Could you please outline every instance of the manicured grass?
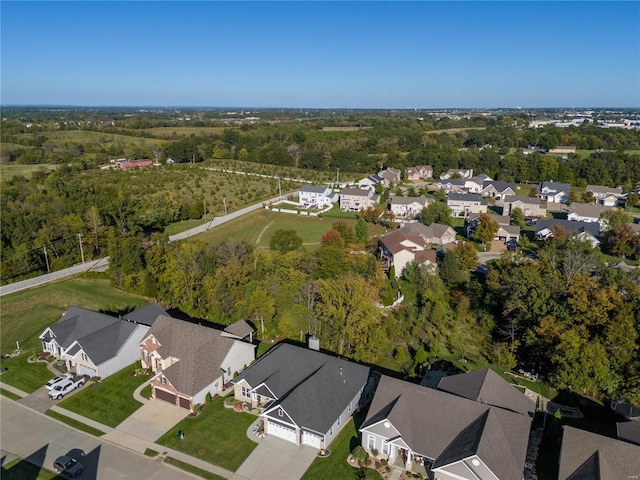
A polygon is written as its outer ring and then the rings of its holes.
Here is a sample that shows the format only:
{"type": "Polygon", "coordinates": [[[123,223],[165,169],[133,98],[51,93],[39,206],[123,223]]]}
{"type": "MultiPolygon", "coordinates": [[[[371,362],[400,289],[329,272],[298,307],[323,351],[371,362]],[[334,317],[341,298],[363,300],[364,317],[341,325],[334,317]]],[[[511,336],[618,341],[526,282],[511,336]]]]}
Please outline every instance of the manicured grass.
{"type": "Polygon", "coordinates": [[[205,479],[210,480],[225,480],[225,478],[194,466],[171,457],[167,457],[164,462],[174,466],[181,469],[205,479]]]}
{"type": "Polygon", "coordinates": [[[2,381],[27,393],[32,393],[43,385],[54,376],[47,368],[45,363],[28,363],[27,360],[30,354],[26,352],[17,357],[0,360],[0,366],[8,369],[1,377],[2,381]]]}
{"type": "Polygon", "coordinates": [[[5,389],[0,388],[0,394],[9,398],[13,400],[18,400],[23,397],[21,397],[5,389]]]}
{"type": "Polygon", "coordinates": [[[152,394],[152,388],[150,384],[149,384],[143,388],[140,393],[143,397],[148,399],[151,398],[152,394]]]}
{"type": "Polygon", "coordinates": [[[257,349],[256,354],[256,358],[260,357],[264,354],[270,349],[276,345],[276,343],[272,343],[269,341],[264,341],[259,343],[257,349]]]}
{"type": "Polygon", "coordinates": [[[47,172],[47,173],[58,168],[58,165],[46,164],[29,165],[13,164],[2,164],[0,167],[0,178],[7,180],[20,175],[30,179],[33,173],[41,170],[47,172]]]}
{"type": "Polygon", "coordinates": [[[138,364],[133,364],[110,376],[98,384],[87,386],[83,390],[60,402],[59,406],[111,427],[115,427],[143,405],[133,398],[133,392],[140,385],[149,379],[145,376],[129,376],[136,368],[138,364]]]}
{"type": "Polygon", "coordinates": [[[170,236],[175,234],[180,233],[195,227],[204,223],[212,219],[208,216],[204,219],[191,219],[178,222],[169,225],[164,228],[164,233],[170,236]]]}
{"type": "Polygon", "coordinates": [[[27,479],[32,480],[55,480],[64,478],[50,471],[20,459],[16,459],[2,466],[0,470],[2,480],[23,480],[27,479]]]}
{"type": "MultiPolygon", "coordinates": [[[[330,456],[323,458],[316,458],[303,476],[301,480],[351,479],[349,478],[356,478],[357,469],[350,466],[347,462],[347,458],[353,449],[360,444],[357,429],[353,418],[351,419],[329,446],[330,456]]],[[[366,474],[365,479],[374,480],[382,478],[378,472],[371,469],[367,468],[363,470],[366,474]]]]}
{"type": "Polygon", "coordinates": [[[105,432],[101,431],[83,423],[52,410],[47,410],[45,413],[46,415],[56,419],[74,428],[85,432],[95,436],[102,436],[105,432]]]}
{"type": "Polygon", "coordinates": [[[232,471],[236,471],[257,445],[247,437],[246,431],[257,417],[243,412],[236,412],[223,406],[223,397],[217,397],[208,405],[204,407],[201,414],[195,418],[187,417],[161,437],[156,443],[182,452],[232,471]],[[179,431],[185,432],[183,440],[176,436],[179,431]]]}
{"type": "Polygon", "coordinates": [[[144,453],[144,455],[151,457],[155,457],[160,453],[150,448],[147,448],[144,453]]]}

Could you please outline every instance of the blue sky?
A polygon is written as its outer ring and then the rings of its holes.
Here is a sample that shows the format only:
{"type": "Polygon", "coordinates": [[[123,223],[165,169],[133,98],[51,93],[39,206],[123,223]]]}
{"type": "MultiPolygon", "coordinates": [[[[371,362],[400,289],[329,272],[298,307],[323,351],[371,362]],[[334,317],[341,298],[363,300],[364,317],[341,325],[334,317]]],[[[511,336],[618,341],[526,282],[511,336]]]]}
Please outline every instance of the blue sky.
{"type": "Polygon", "coordinates": [[[640,106],[640,2],[196,2],[17,2],[1,1],[1,103],[124,106],[158,105],[329,108],[561,107],[640,106]]]}

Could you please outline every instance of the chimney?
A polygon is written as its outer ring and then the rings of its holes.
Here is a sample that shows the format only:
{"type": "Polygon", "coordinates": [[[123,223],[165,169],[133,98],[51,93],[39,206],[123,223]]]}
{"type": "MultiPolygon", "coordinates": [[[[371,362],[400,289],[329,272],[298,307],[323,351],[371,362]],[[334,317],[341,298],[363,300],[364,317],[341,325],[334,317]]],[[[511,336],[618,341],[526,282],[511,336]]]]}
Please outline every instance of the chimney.
{"type": "Polygon", "coordinates": [[[310,336],[308,342],[308,348],[312,350],[319,351],[320,347],[319,340],[318,338],[314,336],[310,336]]]}

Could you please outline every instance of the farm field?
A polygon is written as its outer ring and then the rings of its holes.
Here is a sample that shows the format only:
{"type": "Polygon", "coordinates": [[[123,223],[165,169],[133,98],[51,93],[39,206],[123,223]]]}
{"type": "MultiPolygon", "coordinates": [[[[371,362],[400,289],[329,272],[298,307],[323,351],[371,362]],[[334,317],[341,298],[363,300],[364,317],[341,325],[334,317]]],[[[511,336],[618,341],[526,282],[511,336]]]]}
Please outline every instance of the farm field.
{"type": "Polygon", "coordinates": [[[58,165],[46,164],[23,165],[21,164],[0,164],[0,179],[6,180],[18,176],[23,176],[27,178],[31,177],[34,172],[42,171],[49,172],[58,168],[58,165]]]}
{"type": "Polygon", "coordinates": [[[42,133],[50,140],[56,141],[93,142],[103,145],[111,143],[126,145],[134,144],[135,145],[156,145],[164,142],[164,140],[110,133],[104,132],[80,130],[60,130],[46,132],[42,133]]]}
{"type": "MultiPolygon", "coordinates": [[[[319,248],[322,235],[331,228],[334,219],[310,217],[284,213],[278,213],[265,210],[258,210],[224,224],[194,238],[196,240],[214,244],[229,238],[245,242],[259,249],[268,249],[270,240],[274,232],[279,229],[295,230],[302,239],[307,250],[313,251],[319,248]]],[[[375,235],[385,232],[384,227],[377,225],[370,225],[370,234],[375,235]]],[[[355,220],[346,220],[351,226],[355,225],[355,220]]]]}
{"type": "Polygon", "coordinates": [[[222,127],[178,127],[175,126],[171,127],[156,127],[144,129],[143,131],[153,135],[159,136],[172,137],[176,135],[178,136],[203,135],[219,135],[228,129],[234,129],[236,128],[222,127]]]}

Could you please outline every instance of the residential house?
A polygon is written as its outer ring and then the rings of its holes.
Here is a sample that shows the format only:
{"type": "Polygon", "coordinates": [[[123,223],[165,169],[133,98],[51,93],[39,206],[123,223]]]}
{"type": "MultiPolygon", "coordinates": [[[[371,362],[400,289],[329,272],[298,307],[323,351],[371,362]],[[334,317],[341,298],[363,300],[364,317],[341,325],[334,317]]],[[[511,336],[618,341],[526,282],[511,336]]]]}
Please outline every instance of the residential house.
{"type": "Polygon", "coordinates": [[[628,479],[637,477],[640,470],[640,446],[630,443],[564,425],[562,439],[559,464],[559,480],[596,479],[628,479]]]}
{"type": "MultiPolygon", "coordinates": [[[[484,392],[476,401],[461,395],[429,388],[386,376],[382,376],[366,418],[360,429],[362,446],[369,451],[377,450],[380,458],[388,460],[389,464],[423,477],[438,480],[459,479],[488,480],[522,480],[531,424],[530,415],[520,413],[521,407],[519,401],[515,408],[509,408],[508,399],[495,405],[484,403],[485,394],[492,399],[500,396],[500,392],[493,394],[484,392]]],[[[461,381],[476,382],[478,377],[460,373],[461,381]]],[[[455,390],[474,390],[461,387],[455,390]]]]}
{"type": "Polygon", "coordinates": [[[622,187],[618,187],[614,188],[610,187],[595,185],[587,185],[586,192],[591,192],[593,195],[594,203],[610,207],[615,207],[620,205],[621,201],[624,197],[622,191],[622,187]]]}
{"type": "Polygon", "coordinates": [[[375,382],[370,375],[370,368],[344,359],[325,354],[315,350],[284,343],[279,343],[233,380],[235,398],[261,410],[260,416],[264,422],[265,433],[299,445],[308,445],[321,449],[327,447],[354,413],[368,403],[375,382]]]}
{"type": "Polygon", "coordinates": [[[205,402],[207,394],[214,395],[223,393],[235,374],[241,371],[255,359],[255,345],[242,340],[254,330],[245,321],[232,325],[223,330],[162,315],[158,317],[146,336],[139,343],[138,355],[144,368],[151,368],[155,376],[151,379],[152,396],[189,410],[193,410],[194,406],[205,402]]]}
{"type": "Polygon", "coordinates": [[[329,207],[338,201],[338,196],[331,188],[322,186],[305,185],[299,189],[299,203],[306,208],[313,207],[322,208],[329,207]]]}
{"type": "Polygon", "coordinates": [[[425,263],[436,267],[437,258],[435,250],[429,249],[427,243],[423,237],[417,234],[412,234],[401,229],[397,229],[383,236],[379,241],[378,255],[382,262],[386,265],[387,269],[394,268],[396,278],[400,277],[407,265],[413,262],[420,264],[425,263]]]}
{"type": "Polygon", "coordinates": [[[569,184],[548,181],[546,182],[542,182],[539,187],[539,193],[538,195],[541,200],[554,203],[567,203],[571,187],[569,184]]]}
{"type": "Polygon", "coordinates": [[[466,192],[471,193],[481,193],[483,188],[484,179],[480,177],[472,177],[470,178],[464,179],[464,185],[466,192]]]}
{"type": "Polygon", "coordinates": [[[601,230],[606,228],[608,222],[600,218],[603,213],[608,210],[611,210],[611,207],[607,207],[600,205],[589,204],[574,202],[567,208],[568,212],[567,219],[571,221],[575,221],[593,223],[599,223],[601,230]]]}
{"type": "Polygon", "coordinates": [[[434,201],[433,198],[428,199],[421,195],[422,196],[415,197],[395,196],[390,199],[389,208],[395,217],[410,218],[414,218],[421,210],[434,201]]]}
{"type": "Polygon", "coordinates": [[[71,305],[57,323],[45,329],[39,337],[42,341],[43,351],[49,352],[56,358],[63,361],[70,372],[95,377],[105,378],[131,364],[139,358],[138,343],[148,332],[158,315],[167,313],[156,304],[150,304],[124,316],[117,317],[71,305]]]}
{"type": "Polygon", "coordinates": [[[442,180],[449,179],[455,177],[465,179],[473,177],[473,169],[450,169],[446,172],[441,174],[439,178],[442,180]]]}
{"type": "Polygon", "coordinates": [[[388,186],[401,184],[402,178],[402,171],[398,169],[390,168],[378,172],[378,176],[383,178],[388,182],[388,186]]]}
{"type": "Polygon", "coordinates": [[[451,209],[453,217],[466,217],[473,213],[486,213],[488,205],[486,200],[484,200],[480,194],[464,194],[451,193],[448,195],[447,206],[451,209]]]}
{"type": "MultiPolygon", "coordinates": [[[[500,226],[494,238],[497,241],[510,242],[508,241],[518,242],[520,235],[520,226],[510,226],[510,218],[505,216],[500,215],[486,214],[490,219],[496,222],[500,226]]],[[[471,214],[465,220],[465,235],[469,238],[473,238],[476,229],[480,221],[480,214],[471,214]]]]}
{"type": "Polygon", "coordinates": [[[488,181],[483,181],[481,193],[485,197],[489,196],[497,199],[501,199],[507,196],[511,196],[515,195],[517,190],[516,185],[512,183],[511,183],[492,180],[488,181]]]}
{"type": "Polygon", "coordinates": [[[427,245],[445,245],[454,242],[456,239],[456,232],[451,226],[435,223],[427,226],[419,222],[405,223],[401,228],[402,231],[409,235],[420,235],[424,240],[427,245]]]}
{"type": "Polygon", "coordinates": [[[452,193],[457,193],[461,194],[469,192],[466,185],[466,181],[461,179],[447,179],[443,180],[439,180],[436,184],[436,188],[442,190],[447,194],[452,193]]]}
{"type": "Polygon", "coordinates": [[[629,421],[625,422],[617,422],[617,436],[620,440],[638,445],[640,447],[640,422],[636,421],[629,421]]]}
{"type": "Polygon", "coordinates": [[[406,180],[418,180],[431,179],[433,176],[433,170],[432,166],[428,165],[421,165],[413,167],[407,167],[405,170],[406,180]]]}
{"type": "Polygon", "coordinates": [[[546,204],[542,202],[539,198],[535,198],[513,195],[515,196],[507,196],[503,198],[503,216],[510,216],[513,211],[518,207],[524,214],[525,220],[530,221],[546,216],[547,212],[546,208],[546,204]]]}
{"type": "Polygon", "coordinates": [[[389,187],[389,182],[384,178],[377,175],[372,175],[361,179],[358,183],[358,188],[363,189],[371,190],[375,190],[377,184],[380,183],[385,187],[389,187]]]}
{"type": "Polygon", "coordinates": [[[553,238],[553,232],[554,228],[560,228],[568,236],[575,235],[582,240],[590,243],[593,249],[601,243],[598,239],[600,229],[599,224],[591,222],[583,222],[560,219],[549,219],[545,220],[538,220],[536,223],[536,238],[539,240],[545,240],[553,238]]]}
{"type": "Polygon", "coordinates": [[[340,209],[343,211],[351,211],[355,212],[368,209],[368,208],[378,206],[380,197],[371,190],[348,188],[343,188],[340,193],[340,209]]]}

